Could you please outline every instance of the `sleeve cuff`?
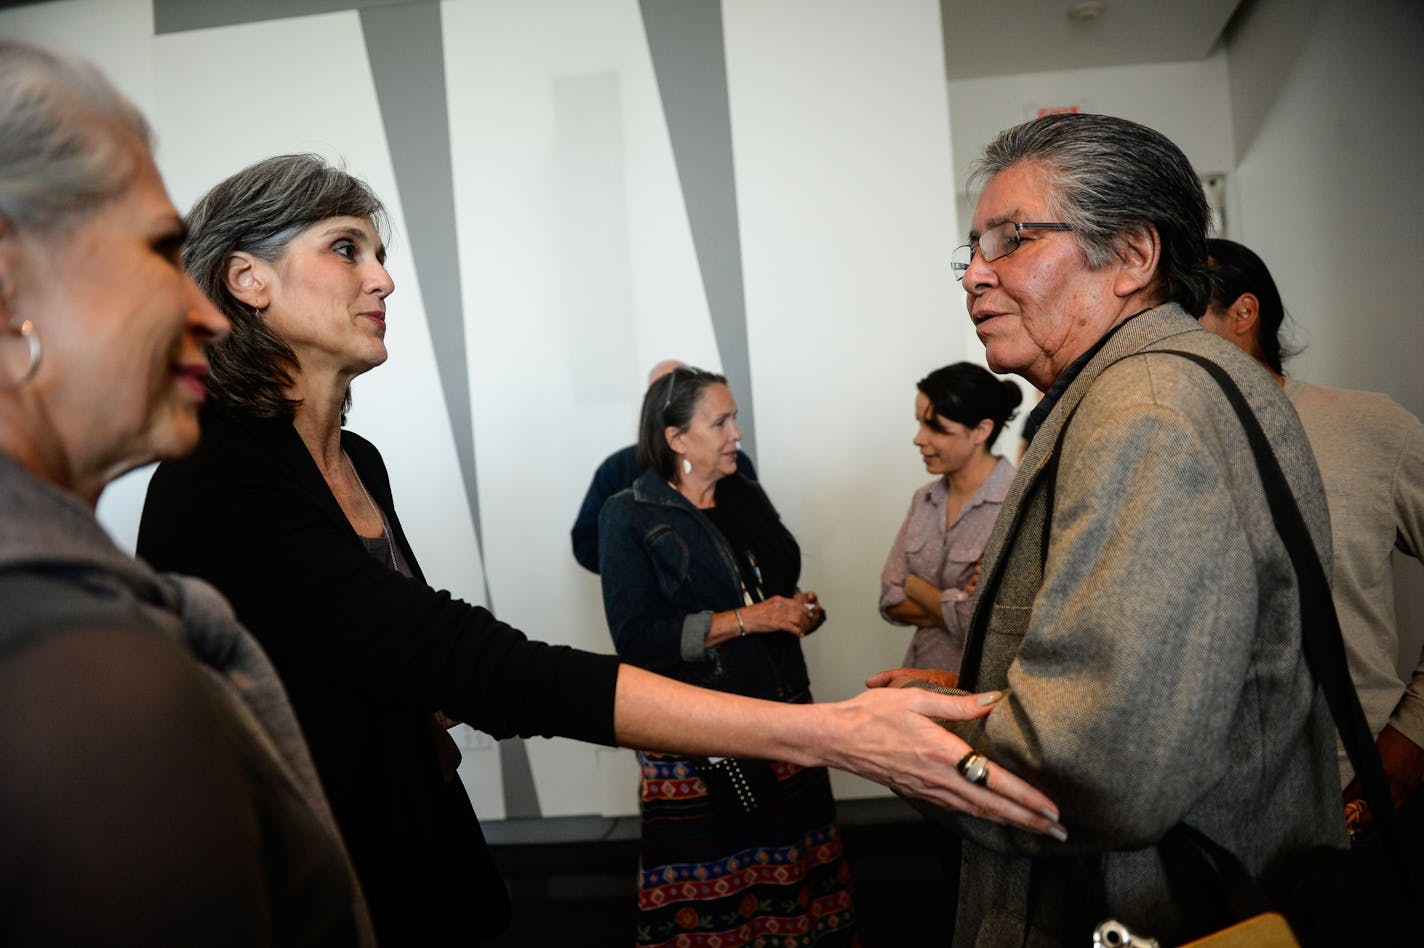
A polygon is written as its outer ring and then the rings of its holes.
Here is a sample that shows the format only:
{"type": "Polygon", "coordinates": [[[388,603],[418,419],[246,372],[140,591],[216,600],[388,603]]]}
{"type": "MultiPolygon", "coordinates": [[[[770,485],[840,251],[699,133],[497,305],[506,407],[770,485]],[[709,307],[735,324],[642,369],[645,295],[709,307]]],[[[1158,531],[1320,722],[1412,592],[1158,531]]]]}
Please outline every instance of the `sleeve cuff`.
{"type": "Polygon", "coordinates": [[[700,663],[706,661],[706,642],[712,621],[713,611],[688,614],[683,621],[680,645],[680,657],[685,662],[700,663]]]}

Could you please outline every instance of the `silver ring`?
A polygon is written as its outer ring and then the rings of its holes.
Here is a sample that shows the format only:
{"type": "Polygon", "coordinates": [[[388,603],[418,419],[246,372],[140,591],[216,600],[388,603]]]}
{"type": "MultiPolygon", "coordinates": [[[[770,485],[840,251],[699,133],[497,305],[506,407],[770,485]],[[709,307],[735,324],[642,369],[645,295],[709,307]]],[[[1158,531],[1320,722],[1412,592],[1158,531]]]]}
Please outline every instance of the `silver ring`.
{"type": "Polygon", "coordinates": [[[989,778],[989,761],[980,754],[970,751],[961,760],[957,766],[958,771],[965,779],[974,784],[983,787],[987,786],[989,778]]]}

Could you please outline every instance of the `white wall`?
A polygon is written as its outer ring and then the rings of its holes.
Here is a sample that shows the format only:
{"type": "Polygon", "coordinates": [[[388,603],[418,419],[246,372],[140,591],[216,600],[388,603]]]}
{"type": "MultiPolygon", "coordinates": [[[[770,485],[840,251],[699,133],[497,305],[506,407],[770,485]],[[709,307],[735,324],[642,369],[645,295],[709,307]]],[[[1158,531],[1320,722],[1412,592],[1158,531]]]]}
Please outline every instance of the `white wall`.
{"type": "MultiPolygon", "coordinates": [[[[937,3],[804,0],[771,4],[751,0],[723,2],[747,305],[762,481],[803,548],[803,586],[818,591],[830,619],[804,646],[818,699],[844,698],[860,690],[866,673],[900,663],[910,632],[889,627],[878,617],[879,571],[915,487],[926,480],[912,444],[914,381],[938,365],[964,358],[963,311],[948,263],[957,232],[950,174],[949,137],[937,3]]],[[[836,774],[833,783],[841,796],[885,792],[857,778],[836,774]]]]}

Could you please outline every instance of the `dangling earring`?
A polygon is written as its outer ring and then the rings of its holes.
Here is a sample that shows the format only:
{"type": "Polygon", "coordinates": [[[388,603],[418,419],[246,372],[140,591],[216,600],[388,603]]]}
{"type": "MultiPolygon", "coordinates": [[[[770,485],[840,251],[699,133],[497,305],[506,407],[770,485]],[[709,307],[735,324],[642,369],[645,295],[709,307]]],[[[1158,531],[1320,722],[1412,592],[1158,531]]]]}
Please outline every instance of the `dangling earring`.
{"type": "Polygon", "coordinates": [[[690,475],[692,472],[692,463],[686,458],[682,458],[682,469],[684,476],[690,475]]]}
{"type": "Polygon", "coordinates": [[[29,359],[27,367],[17,380],[12,383],[7,387],[18,388],[24,385],[33,378],[39,368],[43,352],[41,340],[36,329],[30,320],[24,320],[17,325],[13,321],[8,330],[16,332],[27,344],[29,359]]]}

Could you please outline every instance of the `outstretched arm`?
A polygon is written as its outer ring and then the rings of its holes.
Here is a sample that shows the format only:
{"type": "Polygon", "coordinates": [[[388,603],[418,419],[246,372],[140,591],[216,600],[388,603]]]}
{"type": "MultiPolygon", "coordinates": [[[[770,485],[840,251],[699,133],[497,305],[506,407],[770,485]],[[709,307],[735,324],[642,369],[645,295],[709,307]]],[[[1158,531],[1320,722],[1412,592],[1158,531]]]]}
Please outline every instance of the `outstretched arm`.
{"type": "Polygon", "coordinates": [[[985,715],[997,696],[948,696],[917,689],[867,691],[845,702],[800,705],[770,702],[696,688],[625,665],[620,668],[615,706],[615,729],[619,745],[691,754],[734,755],[785,760],[808,766],[830,766],[856,773],[907,795],[974,816],[1034,832],[1061,836],[1064,831],[1057,821],[1057,808],[1048,798],[1003,768],[992,768],[987,788],[972,785],[955,768],[970,745],[933,722],[932,718],[967,720],[985,715]]]}

